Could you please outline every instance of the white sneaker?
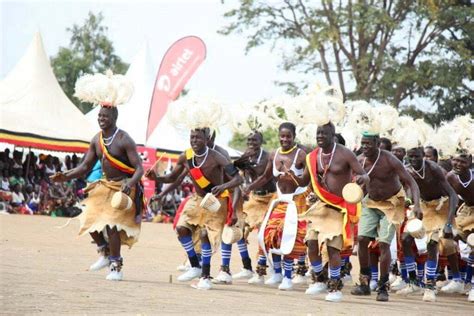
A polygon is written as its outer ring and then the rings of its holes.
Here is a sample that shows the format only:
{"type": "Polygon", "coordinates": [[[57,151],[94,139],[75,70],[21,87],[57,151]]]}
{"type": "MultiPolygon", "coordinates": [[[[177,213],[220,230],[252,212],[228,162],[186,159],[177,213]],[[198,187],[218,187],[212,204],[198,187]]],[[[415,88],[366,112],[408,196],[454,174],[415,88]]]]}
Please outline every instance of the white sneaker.
{"type": "Polygon", "coordinates": [[[186,262],[185,264],[178,265],[176,269],[177,269],[177,271],[185,272],[189,270],[191,267],[189,263],[190,262],[186,262]]]}
{"type": "Polygon", "coordinates": [[[110,265],[110,261],[109,261],[108,257],[104,256],[100,256],[98,260],[89,267],[89,271],[98,271],[110,265]]]}
{"type": "Polygon", "coordinates": [[[391,273],[389,273],[389,283],[391,284],[395,282],[397,280],[397,276],[395,274],[391,273]]]}
{"type": "Polygon", "coordinates": [[[236,274],[232,275],[232,279],[236,280],[239,279],[248,279],[252,278],[253,274],[254,273],[250,270],[242,268],[240,272],[236,274]]]}
{"type": "Polygon", "coordinates": [[[292,280],[292,283],[295,284],[307,284],[308,278],[306,276],[300,275],[297,274],[292,280]]]}
{"type": "Polygon", "coordinates": [[[123,274],[120,270],[120,272],[115,271],[111,271],[106,277],[106,280],[119,281],[121,281],[123,278],[123,274]]]}
{"type": "Polygon", "coordinates": [[[416,294],[421,292],[421,287],[418,286],[418,285],[411,283],[409,283],[406,287],[400,290],[396,291],[396,294],[399,295],[409,295],[416,294]]]}
{"type": "Polygon", "coordinates": [[[311,276],[312,267],[310,267],[312,266],[308,267],[308,270],[305,274],[306,277],[308,278],[312,277],[311,276]]]}
{"type": "Polygon", "coordinates": [[[283,279],[283,277],[281,273],[274,273],[269,279],[264,282],[265,285],[275,285],[281,283],[283,279]]]}
{"type": "Polygon", "coordinates": [[[253,284],[262,285],[265,283],[264,276],[259,274],[255,273],[248,281],[249,284],[253,284]]]}
{"type": "Polygon", "coordinates": [[[224,271],[220,270],[216,278],[212,279],[212,283],[217,284],[232,284],[232,276],[228,273],[224,271]]]}
{"type": "Polygon", "coordinates": [[[106,280],[119,281],[121,281],[123,278],[123,273],[121,270],[121,263],[113,261],[110,265],[110,271],[108,275],[106,276],[106,280]]]}
{"type": "Polygon", "coordinates": [[[471,283],[465,283],[464,288],[465,295],[468,296],[472,288],[472,287],[471,283]]]}
{"type": "Polygon", "coordinates": [[[285,277],[284,277],[281,282],[281,283],[278,287],[279,290],[286,290],[284,291],[292,290],[293,288],[293,284],[292,279],[285,277]]]}
{"type": "Polygon", "coordinates": [[[448,284],[442,287],[440,291],[444,293],[456,293],[463,294],[464,292],[464,285],[462,281],[455,281],[451,280],[448,284]]]}
{"type": "Polygon", "coordinates": [[[377,287],[377,281],[375,280],[370,280],[370,282],[369,286],[371,290],[371,291],[375,291],[377,287]]]}
{"type": "Polygon", "coordinates": [[[200,277],[202,270],[201,272],[201,268],[193,267],[192,266],[189,270],[177,277],[177,280],[181,282],[185,282],[190,281],[196,278],[200,277]]]}
{"type": "Polygon", "coordinates": [[[392,283],[390,287],[392,292],[395,292],[404,288],[408,285],[407,284],[401,277],[397,277],[397,279],[392,283]]]}
{"type": "Polygon", "coordinates": [[[305,294],[310,295],[314,295],[322,293],[326,291],[327,289],[327,285],[324,283],[320,282],[316,282],[312,284],[311,284],[305,292],[305,294]]]}
{"type": "Polygon", "coordinates": [[[192,287],[197,289],[200,290],[210,290],[212,287],[212,283],[210,278],[200,278],[198,283],[196,284],[191,285],[192,287]]]}
{"type": "Polygon", "coordinates": [[[432,302],[436,302],[436,295],[435,290],[429,289],[425,289],[424,292],[423,297],[423,301],[432,302]]]}
{"type": "Polygon", "coordinates": [[[343,296],[341,291],[333,291],[335,292],[330,292],[326,295],[325,299],[326,301],[335,302],[339,302],[341,301],[343,296]]]}
{"type": "Polygon", "coordinates": [[[468,298],[468,302],[474,302],[474,288],[472,288],[469,292],[468,298]]]}
{"type": "Polygon", "coordinates": [[[436,282],[436,286],[439,290],[440,289],[448,284],[449,284],[450,281],[449,280],[446,280],[442,281],[438,281],[436,282]]]}

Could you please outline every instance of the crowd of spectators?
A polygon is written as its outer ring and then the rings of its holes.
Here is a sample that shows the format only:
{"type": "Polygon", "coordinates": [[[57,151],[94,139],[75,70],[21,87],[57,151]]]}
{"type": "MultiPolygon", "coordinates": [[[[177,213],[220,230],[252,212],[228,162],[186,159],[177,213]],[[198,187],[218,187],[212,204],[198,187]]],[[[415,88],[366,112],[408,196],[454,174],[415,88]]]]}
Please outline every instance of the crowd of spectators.
{"type": "MultiPolygon", "coordinates": [[[[74,217],[81,212],[79,203],[84,197],[83,190],[87,184],[86,179],[76,179],[62,183],[53,182],[48,178],[58,171],[66,171],[76,167],[81,159],[76,155],[66,155],[63,160],[55,156],[43,154],[36,155],[35,153],[16,150],[11,152],[8,148],[0,152],[0,212],[6,213],[74,217]]],[[[147,212],[145,212],[146,220],[157,222],[172,222],[181,201],[191,194],[194,189],[190,179],[186,177],[180,185],[173,190],[168,190],[169,184],[157,184],[154,197],[150,199],[147,212]]],[[[100,174],[100,163],[98,167],[100,174]]]]}
{"type": "Polygon", "coordinates": [[[0,153],[0,176],[1,180],[0,197],[0,212],[24,214],[40,214],[54,216],[64,216],[71,217],[81,213],[77,203],[82,199],[82,193],[86,183],[83,179],[78,179],[62,183],[54,183],[48,178],[56,172],[68,170],[78,166],[80,158],[76,155],[66,156],[62,162],[58,157],[50,155],[41,154],[37,156],[32,152],[26,153],[22,151],[14,150],[12,153],[8,148],[0,153]]]}

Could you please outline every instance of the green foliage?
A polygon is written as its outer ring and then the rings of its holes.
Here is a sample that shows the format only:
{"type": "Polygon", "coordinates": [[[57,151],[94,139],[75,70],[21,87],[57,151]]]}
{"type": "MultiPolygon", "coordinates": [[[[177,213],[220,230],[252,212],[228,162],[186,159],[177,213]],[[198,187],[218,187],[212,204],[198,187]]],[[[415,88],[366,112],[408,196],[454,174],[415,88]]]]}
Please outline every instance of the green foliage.
{"type": "MultiPolygon", "coordinates": [[[[270,44],[272,49],[282,52],[281,68],[307,74],[322,72],[328,84],[335,84],[340,87],[345,98],[371,100],[392,104],[397,108],[406,108],[409,114],[413,99],[422,99],[432,103],[438,109],[435,114],[418,113],[423,116],[429,116],[432,123],[452,119],[455,114],[474,113],[473,88],[466,83],[474,80],[473,60],[474,42],[474,7],[469,0],[439,0],[335,1],[285,0],[277,3],[258,0],[241,0],[239,6],[225,13],[229,23],[220,30],[221,34],[243,34],[247,39],[246,51],[264,44],[270,44]]],[[[288,93],[295,94],[306,86],[308,82],[283,82],[278,84],[288,86],[288,93]]]]}
{"type": "Polygon", "coordinates": [[[104,72],[109,69],[118,74],[124,74],[128,68],[128,64],[124,63],[119,56],[114,53],[114,48],[112,42],[106,37],[107,27],[102,25],[103,17],[101,13],[95,15],[90,11],[88,17],[82,26],[75,25],[71,28],[67,28],[67,31],[71,33],[71,40],[68,48],[61,47],[57,55],[51,58],[51,64],[54,72],[64,92],[69,98],[83,113],[87,113],[91,109],[92,105],[87,103],[81,103],[78,99],[73,96],[75,83],[78,78],[84,74],[89,73],[104,72]]]}

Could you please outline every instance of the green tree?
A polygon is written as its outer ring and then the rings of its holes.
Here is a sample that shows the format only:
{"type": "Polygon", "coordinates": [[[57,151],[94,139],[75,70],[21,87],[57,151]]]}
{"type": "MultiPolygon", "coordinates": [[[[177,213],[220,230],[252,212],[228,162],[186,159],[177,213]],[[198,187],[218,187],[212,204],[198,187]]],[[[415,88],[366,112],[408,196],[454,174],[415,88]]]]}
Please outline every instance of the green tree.
{"type": "MultiPolygon", "coordinates": [[[[266,44],[282,52],[282,68],[287,71],[295,71],[307,74],[322,72],[328,84],[335,84],[340,87],[345,98],[371,100],[391,103],[397,108],[412,107],[417,99],[428,100],[438,111],[430,116],[433,123],[450,119],[457,114],[474,113],[474,108],[472,83],[474,76],[472,64],[474,29],[473,25],[474,9],[469,0],[422,0],[418,1],[406,0],[313,1],[297,0],[284,0],[277,3],[260,0],[241,0],[239,7],[228,11],[223,15],[231,21],[220,30],[221,34],[244,34],[248,40],[246,50],[266,44]]],[[[288,88],[288,92],[297,93],[305,83],[279,82],[288,88]]]]}
{"type": "Polygon", "coordinates": [[[78,78],[84,74],[89,73],[104,72],[110,68],[114,73],[123,74],[125,73],[129,65],[123,62],[120,57],[115,54],[113,44],[107,37],[107,27],[103,25],[103,16],[100,12],[96,15],[89,11],[88,17],[82,26],[75,25],[71,28],[67,28],[67,31],[71,33],[71,40],[68,48],[61,47],[57,55],[51,58],[51,64],[54,72],[64,92],[70,99],[83,113],[87,113],[93,106],[88,103],[81,103],[78,99],[73,96],[75,83],[78,78]]]}

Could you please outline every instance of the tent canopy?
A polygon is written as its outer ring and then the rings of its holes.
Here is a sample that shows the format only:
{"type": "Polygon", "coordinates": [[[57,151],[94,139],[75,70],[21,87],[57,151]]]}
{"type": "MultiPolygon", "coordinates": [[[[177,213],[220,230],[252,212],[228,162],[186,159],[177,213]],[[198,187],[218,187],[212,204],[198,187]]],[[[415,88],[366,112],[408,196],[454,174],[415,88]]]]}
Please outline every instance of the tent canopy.
{"type": "Polygon", "coordinates": [[[24,55],[13,69],[0,83],[0,141],[10,143],[19,146],[61,151],[80,152],[85,152],[89,146],[90,141],[94,135],[94,126],[87,121],[82,113],[68,98],[62,90],[51,68],[49,60],[44,49],[41,36],[38,31],[24,55]]]}

